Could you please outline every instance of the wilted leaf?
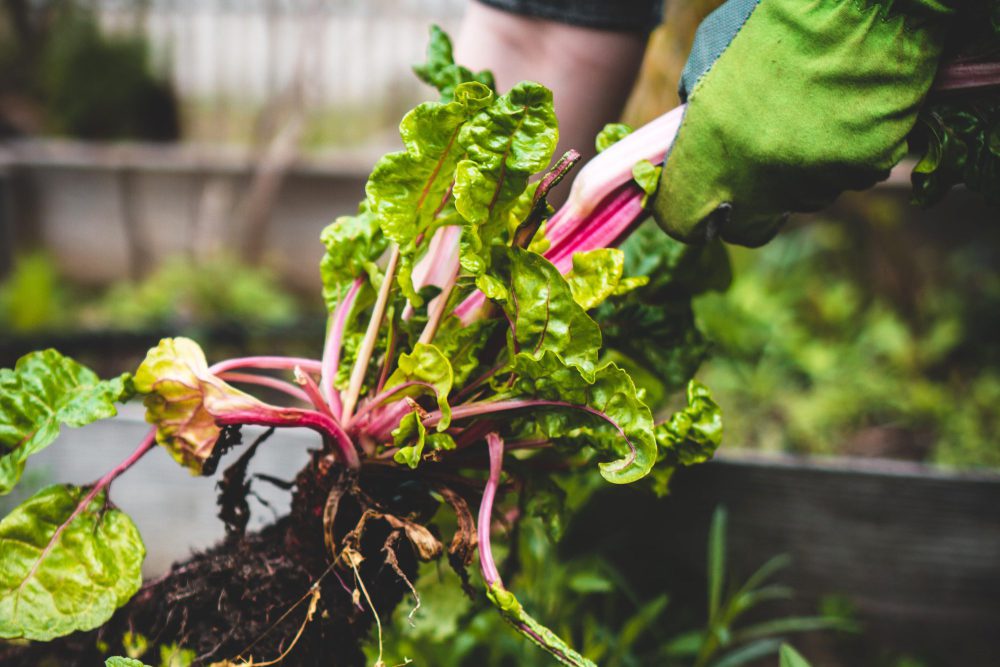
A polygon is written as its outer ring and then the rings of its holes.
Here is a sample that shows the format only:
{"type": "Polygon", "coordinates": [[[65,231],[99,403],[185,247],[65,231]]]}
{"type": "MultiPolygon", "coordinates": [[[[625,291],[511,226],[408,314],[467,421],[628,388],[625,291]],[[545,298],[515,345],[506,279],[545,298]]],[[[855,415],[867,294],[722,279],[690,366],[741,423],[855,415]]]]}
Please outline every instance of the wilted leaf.
{"type": "Polygon", "coordinates": [[[268,412],[271,408],[255,398],[234,388],[210,372],[203,352],[195,342],[187,338],[163,338],[157,347],[151,349],[137,371],[134,380],[136,390],[145,393],[146,420],[157,427],[156,439],[158,444],[164,446],[175,460],[195,474],[201,474],[203,465],[209,459],[222,431],[216,418],[231,412],[268,412]]]}

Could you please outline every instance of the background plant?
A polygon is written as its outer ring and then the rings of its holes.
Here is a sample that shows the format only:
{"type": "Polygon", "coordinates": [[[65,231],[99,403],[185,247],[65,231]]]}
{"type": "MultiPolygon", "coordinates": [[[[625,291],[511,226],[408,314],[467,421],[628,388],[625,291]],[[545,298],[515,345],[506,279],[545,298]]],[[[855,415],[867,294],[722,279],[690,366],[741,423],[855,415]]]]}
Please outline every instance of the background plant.
{"type": "Polygon", "coordinates": [[[866,207],[835,221],[814,221],[787,231],[766,247],[752,253],[734,249],[735,279],[728,293],[700,296],[695,309],[706,336],[712,341],[712,357],[701,373],[730,411],[729,432],[735,446],[829,454],[843,453],[908,458],[955,465],[1000,465],[995,444],[1000,352],[994,336],[1000,285],[995,274],[997,240],[993,232],[970,220],[955,220],[946,231],[930,224],[900,226],[900,203],[885,197],[872,199],[866,207]]]}

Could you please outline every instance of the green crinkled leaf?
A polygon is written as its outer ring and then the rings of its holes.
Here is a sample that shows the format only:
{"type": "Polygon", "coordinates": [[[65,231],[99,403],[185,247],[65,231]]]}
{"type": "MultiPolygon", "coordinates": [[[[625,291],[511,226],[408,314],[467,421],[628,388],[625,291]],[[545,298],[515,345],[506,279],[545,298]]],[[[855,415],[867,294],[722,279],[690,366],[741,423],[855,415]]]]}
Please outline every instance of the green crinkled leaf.
{"type": "Polygon", "coordinates": [[[589,251],[575,253],[572,258],[573,268],[565,277],[570,287],[575,301],[585,310],[589,310],[601,304],[610,296],[623,294],[647,284],[649,279],[645,276],[623,278],[624,264],[624,254],[621,250],[612,248],[602,248],[589,251]]]}
{"type": "Polygon", "coordinates": [[[441,413],[441,418],[437,426],[437,431],[444,431],[450,425],[451,411],[448,401],[448,395],[451,390],[454,378],[451,364],[439,348],[434,345],[417,342],[411,353],[403,353],[398,359],[397,368],[390,376],[385,385],[386,391],[407,382],[421,382],[431,387],[420,385],[405,388],[393,396],[399,398],[410,397],[431,391],[436,395],[437,403],[441,413]]]}
{"type": "Polygon", "coordinates": [[[435,433],[427,434],[426,428],[420,419],[418,409],[405,414],[398,427],[392,432],[395,445],[401,448],[393,455],[394,461],[400,464],[405,464],[414,470],[419,464],[426,451],[448,451],[456,448],[456,444],[452,436],[447,433],[435,433]]]}
{"type": "Polygon", "coordinates": [[[526,475],[524,492],[525,502],[525,514],[539,520],[546,530],[553,542],[558,542],[562,537],[568,524],[566,493],[555,481],[547,470],[544,474],[526,475]]]}
{"type": "Polygon", "coordinates": [[[450,362],[453,372],[453,386],[460,387],[464,385],[481,365],[480,354],[493,332],[499,324],[496,320],[482,319],[465,325],[456,316],[449,316],[444,319],[435,337],[435,344],[450,362]]]}
{"type": "Polygon", "coordinates": [[[366,186],[368,208],[375,217],[384,235],[399,246],[401,255],[400,285],[405,295],[418,307],[422,302],[408,277],[417,258],[420,244],[428,241],[435,216],[452,185],[456,166],[465,153],[458,140],[459,131],[467,120],[493,101],[493,94],[486,86],[475,82],[460,84],[455,90],[454,100],[446,103],[429,102],[419,105],[406,115],[400,125],[400,134],[406,150],[383,156],[374,167],[366,186]]]}
{"type": "Polygon", "coordinates": [[[687,395],[688,406],[672,415],[670,419],[658,425],[655,430],[656,443],[660,449],[659,459],[664,460],[670,465],[692,465],[704,462],[712,458],[722,439],[723,429],[721,410],[712,398],[706,386],[692,379],[688,384],[687,395]]]}
{"type": "Polygon", "coordinates": [[[614,295],[599,306],[593,313],[603,332],[605,346],[631,360],[634,366],[647,368],[663,385],[655,387],[644,385],[651,395],[664,395],[683,388],[707,354],[708,345],[696,326],[691,304],[692,297],[705,291],[726,289],[731,279],[728,255],[721,243],[709,243],[699,246],[688,246],[666,236],[655,224],[648,223],[641,226],[621,247],[625,254],[624,275],[631,276],[622,282],[645,278],[649,281],[622,295],[614,295]]]}
{"type": "Polygon", "coordinates": [[[413,70],[421,80],[439,90],[442,101],[450,101],[454,96],[455,89],[460,83],[477,82],[495,90],[494,78],[490,71],[473,72],[467,68],[455,64],[451,40],[445,32],[433,24],[430,29],[430,40],[428,46],[426,63],[414,66],[413,70]]]}
{"type": "Polygon", "coordinates": [[[543,220],[531,240],[526,249],[532,252],[543,255],[551,248],[551,242],[546,233],[547,221],[543,220]]]}
{"type": "Polygon", "coordinates": [[[141,661],[136,659],[124,657],[110,657],[105,662],[105,667],[150,667],[141,661]]]}
{"type": "Polygon", "coordinates": [[[122,637],[122,647],[125,651],[127,657],[133,659],[137,659],[144,655],[149,649],[149,639],[144,635],[140,633],[131,631],[126,631],[122,637]]]}
{"type": "Polygon", "coordinates": [[[540,431],[548,438],[577,446],[589,445],[602,456],[615,460],[600,463],[601,474],[610,482],[622,484],[637,481],[649,472],[657,458],[656,443],[653,436],[653,420],[649,408],[638,398],[636,388],[629,375],[615,364],[607,364],[586,375],[577,367],[566,363],[549,349],[537,357],[524,353],[517,354],[512,365],[516,379],[509,395],[564,402],[577,406],[585,406],[590,411],[577,408],[545,406],[536,408],[533,416],[540,431]]]}
{"type": "Polygon", "coordinates": [[[467,223],[464,227],[460,247],[460,262],[464,271],[479,276],[489,266],[491,247],[495,239],[513,226],[510,220],[511,209],[524,202],[520,199],[528,186],[528,178],[545,167],[550,161],[558,140],[558,127],[552,104],[552,93],[542,85],[523,81],[482,111],[462,128],[458,140],[468,157],[457,165],[454,190],[455,206],[467,223]]]}
{"type": "Polygon", "coordinates": [[[513,326],[511,343],[513,350],[537,358],[546,351],[554,352],[566,363],[577,367],[586,374],[591,374],[595,368],[602,343],[601,329],[575,299],[570,286],[554,265],[540,255],[513,246],[497,252],[495,259],[497,274],[506,280],[509,296],[500,303],[513,326]]]}
{"type": "Polygon", "coordinates": [[[20,358],[13,369],[0,369],[0,494],[9,493],[19,480],[28,457],[44,449],[56,439],[61,424],[77,427],[117,415],[115,402],[127,400],[133,392],[130,376],[126,374],[103,382],[94,372],[52,349],[30,353],[20,358]]]}
{"type": "Polygon", "coordinates": [[[662,168],[653,164],[647,160],[641,160],[634,165],[632,171],[633,179],[642,189],[644,193],[641,204],[645,208],[650,197],[656,192],[662,168]]]}
{"type": "Polygon", "coordinates": [[[601,323],[606,349],[613,350],[631,361],[625,365],[644,368],[653,374],[648,378],[659,382],[657,387],[642,385],[652,395],[668,395],[683,388],[707,356],[709,344],[696,326],[695,317],[689,299],[666,301],[660,306],[630,299],[605,311],[597,310],[596,317],[601,323]]]}
{"type": "Polygon", "coordinates": [[[615,143],[616,143],[632,132],[633,128],[626,124],[622,123],[609,123],[604,126],[595,139],[595,146],[598,153],[602,152],[615,143]]]}
{"type": "Polygon", "coordinates": [[[643,224],[622,244],[621,249],[625,254],[624,276],[648,276],[649,285],[636,291],[635,296],[648,303],[658,303],[667,298],[687,298],[709,291],[722,291],[727,289],[733,277],[728,254],[723,243],[718,241],[697,245],[684,244],[664,234],[656,224],[650,221],[643,224]]]}
{"type": "Polygon", "coordinates": [[[400,449],[392,456],[397,463],[408,465],[413,470],[419,465],[427,439],[427,433],[426,428],[421,420],[417,410],[408,413],[401,419],[397,428],[392,431],[394,444],[400,449]]]}
{"type": "Polygon", "coordinates": [[[104,492],[99,493],[69,524],[65,524],[87,494],[87,490],[67,485],[55,485],[43,489],[16,508],[0,522],[0,624],[0,637],[9,639],[20,638],[45,641],[79,630],[89,630],[104,624],[115,611],[133,596],[142,584],[141,567],[146,550],[134,524],[125,513],[106,505],[104,492]],[[63,523],[66,527],[56,535],[63,523]]]}
{"type": "Polygon", "coordinates": [[[356,215],[339,217],[322,231],[321,239],[326,251],[320,265],[324,299],[328,309],[332,310],[343,297],[351,283],[358,277],[367,275],[372,286],[377,288],[383,276],[376,262],[386,250],[387,240],[380,229],[376,218],[368,209],[367,202],[362,202],[356,215]]]}

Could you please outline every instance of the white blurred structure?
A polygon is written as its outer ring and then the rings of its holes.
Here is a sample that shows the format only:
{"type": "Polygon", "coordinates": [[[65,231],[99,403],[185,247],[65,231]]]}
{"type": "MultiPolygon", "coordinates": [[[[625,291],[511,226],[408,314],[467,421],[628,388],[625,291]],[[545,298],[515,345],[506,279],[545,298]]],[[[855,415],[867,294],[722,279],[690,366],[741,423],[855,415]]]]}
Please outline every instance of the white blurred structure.
{"type": "MultiPolygon", "coordinates": [[[[187,111],[210,116],[212,126],[224,122],[239,123],[284,94],[303,75],[310,112],[328,114],[330,124],[365,118],[359,129],[371,131],[373,118],[393,128],[401,112],[429,94],[410,72],[411,65],[423,61],[430,25],[434,22],[449,32],[455,30],[467,0],[98,0],[93,3],[103,28],[111,33],[142,34],[149,41],[155,66],[170,77],[187,111]]],[[[195,133],[206,134],[204,128],[194,127],[195,133]]]]}

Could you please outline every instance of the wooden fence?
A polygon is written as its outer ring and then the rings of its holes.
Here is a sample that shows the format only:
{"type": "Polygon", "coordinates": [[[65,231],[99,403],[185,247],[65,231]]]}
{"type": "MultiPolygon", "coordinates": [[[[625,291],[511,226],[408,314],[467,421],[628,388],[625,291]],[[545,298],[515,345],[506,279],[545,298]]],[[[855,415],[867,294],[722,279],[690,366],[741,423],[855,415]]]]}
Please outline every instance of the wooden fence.
{"type": "Polygon", "coordinates": [[[302,81],[311,121],[307,137],[314,145],[353,143],[394,128],[401,113],[428,95],[410,71],[411,64],[423,61],[429,26],[435,22],[453,33],[465,5],[465,0],[98,0],[92,2],[102,26],[109,33],[141,35],[148,39],[155,66],[169,77],[182,100],[187,138],[197,140],[247,140],[261,112],[302,81]]]}

